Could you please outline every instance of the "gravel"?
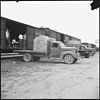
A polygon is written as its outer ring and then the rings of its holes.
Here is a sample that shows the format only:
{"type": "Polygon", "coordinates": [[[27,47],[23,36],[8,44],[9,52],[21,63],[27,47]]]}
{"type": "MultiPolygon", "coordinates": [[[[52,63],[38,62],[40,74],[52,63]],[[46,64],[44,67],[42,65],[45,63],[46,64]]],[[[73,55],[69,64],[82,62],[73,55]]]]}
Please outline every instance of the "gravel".
{"type": "Polygon", "coordinates": [[[20,58],[7,59],[1,60],[1,99],[52,99],[50,98],[55,99],[98,99],[99,97],[99,54],[98,52],[93,56],[92,56],[89,58],[83,58],[79,60],[74,64],[69,65],[64,63],[58,59],[53,58],[49,59],[45,58],[41,58],[40,61],[34,62],[25,62],[20,58]]]}

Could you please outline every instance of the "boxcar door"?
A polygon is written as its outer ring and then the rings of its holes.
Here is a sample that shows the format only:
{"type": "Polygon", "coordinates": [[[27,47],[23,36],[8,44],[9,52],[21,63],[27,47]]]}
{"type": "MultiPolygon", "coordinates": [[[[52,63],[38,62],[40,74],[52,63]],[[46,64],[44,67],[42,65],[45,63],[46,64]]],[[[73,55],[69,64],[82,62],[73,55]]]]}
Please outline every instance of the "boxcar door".
{"type": "Polygon", "coordinates": [[[26,29],[26,37],[27,45],[27,49],[32,50],[33,50],[33,44],[35,36],[35,29],[33,27],[27,26],[26,29]]]}

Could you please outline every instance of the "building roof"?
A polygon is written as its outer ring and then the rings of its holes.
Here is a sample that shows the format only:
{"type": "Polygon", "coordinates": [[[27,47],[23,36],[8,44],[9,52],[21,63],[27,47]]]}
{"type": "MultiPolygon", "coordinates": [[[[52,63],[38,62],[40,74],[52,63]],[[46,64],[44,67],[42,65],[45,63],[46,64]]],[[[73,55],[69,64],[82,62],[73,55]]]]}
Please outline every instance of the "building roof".
{"type": "Polygon", "coordinates": [[[97,46],[95,44],[86,42],[81,43],[84,44],[89,44],[97,46]]]}
{"type": "Polygon", "coordinates": [[[11,21],[17,23],[21,24],[25,26],[29,26],[36,29],[43,29],[47,31],[48,29],[48,31],[52,31],[58,34],[64,34],[66,36],[72,37],[78,40],[82,40],[80,39],[75,37],[64,33],[59,32],[55,30],[49,29],[51,28],[44,27],[40,27],[38,28],[31,25],[20,22],[14,20],[4,17],[1,16],[1,18],[11,21]]]}
{"type": "Polygon", "coordinates": [[[29,27],[37,28],[35,27],[30,25],[17,21],[4,17],[1,16],[0,18],[4,19],[17,23],[22,24],[26,26],[31,26],[29,27]]]}

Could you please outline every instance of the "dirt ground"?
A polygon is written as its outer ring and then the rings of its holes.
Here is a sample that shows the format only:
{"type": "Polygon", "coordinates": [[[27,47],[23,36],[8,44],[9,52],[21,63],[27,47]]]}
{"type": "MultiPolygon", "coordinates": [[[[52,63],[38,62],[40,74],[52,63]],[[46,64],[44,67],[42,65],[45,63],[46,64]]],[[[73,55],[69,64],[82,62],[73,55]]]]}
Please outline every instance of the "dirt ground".
{"type": "Polygon", "coordinates": [[[1,60],[1,99],[45,99],[89,99],[98,99],[99,97],[99,55],[98,51],[95,55],[89,58],[83,58],[79,60],[74,64],[69,65],[64,63],[58,59],[50,59],[42,58],[40,61],[36,62],[31,62],[27,63],[22,61],[21,58],[13,59],[9,59],[1,60]]]}

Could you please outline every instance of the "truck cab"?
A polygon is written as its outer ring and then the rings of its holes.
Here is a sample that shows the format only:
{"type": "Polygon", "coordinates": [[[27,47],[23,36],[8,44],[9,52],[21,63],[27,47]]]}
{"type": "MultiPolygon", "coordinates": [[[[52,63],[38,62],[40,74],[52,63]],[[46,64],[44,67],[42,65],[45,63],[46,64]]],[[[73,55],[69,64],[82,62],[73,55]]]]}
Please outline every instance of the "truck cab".
{"type": "Polygon", "coordinates": [[[48,55],[56,57],[60,57],[61,53],[64,52],[68,51],[69,53],[69,51],[73,52],[77,54],[78,51],[77,48],[73,47],[65,47],[65,46],[62,42],[58,41],[52,41],[50,44],[50,54],[48,55]]]}
{"type": "Polygon", "coordinates": [[[87,48],[88,51],[91,57],[92,56],[94,55],[96,51],[95,52],[95,48],[87,48]]]}
{"type": "Polygon", "coordinates": [[[79,54],[80,52],[80,56],[84,56],[85,58],[89,58],[90,55],[89,50],[86,45],[82,45],[81,43],[81,47],[79,51],[78,49],[79,54]]]}
{"type": "Polygon", "coordinates": [[[50,49],[49,54],[48,56],[51,57],[55,57],[59,58],[64,59],[65,62],[68,63],[73,63],[77,61],[78,57],[78,51],[76,47],[66,47],[62,42],[58,41],[54,41],[50,42],[50,47],[49,51],[50,49]]]}

